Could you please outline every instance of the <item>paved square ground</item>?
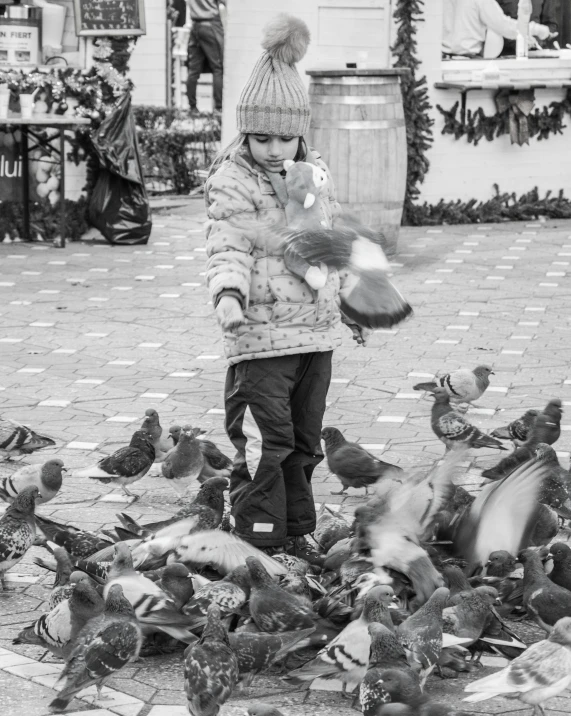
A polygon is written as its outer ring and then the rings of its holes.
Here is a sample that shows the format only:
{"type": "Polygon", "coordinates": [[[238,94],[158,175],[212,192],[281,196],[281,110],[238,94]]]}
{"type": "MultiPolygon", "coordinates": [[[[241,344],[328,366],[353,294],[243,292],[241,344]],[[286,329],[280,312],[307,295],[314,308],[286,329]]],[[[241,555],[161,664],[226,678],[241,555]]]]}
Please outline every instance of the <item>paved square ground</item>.
{"type": "MultiPolygon", "coordinates": [[[[71,243],[62,251],[43,244],[0,243],[0,414],[31,425],[56,438],[58,446],[27,458],[23,462],[41,462],[57,453],[72,468],[88,465],[126,443],[148,407],[156,407],[163,425],[190,423],[205,429],[221,448],[232,454],[223,429],[222,392],[226,368],[220,336],[204,284],[205,258],[202,202],[157,215],[148,247],[112,247],[102,241],[71,243]]],[[[355,345],[348,330],[344,344],[335,354],[334,371],[325,424],[336,426],[383,458],[407,468],[430,466],[444,451],[429,429],[430,402],[412,390],[412,384],[435,372],[485,363],[493,366],[492,386],[468,417],[486,431],[558,396],[571,405],[571,343],[569,263],[571,259],[571,222],[403,229],[397,256],[393,260],[394,279],[415,309],[414,318],[393,330],[376,332],[366,349],[355,345]]],[[[52,580],[31,559],[44,551],[34,547],[10,576],[16,593],[0,599],[0,690],[3,716],[45,716],[60,665],[38,648],[12,645],[13,636],[42,613],[52,580]]],[[[124,670],[111,682],[108,702],[94,708],[92,694],[74,702],[69,711],[90,711],[90,716],[180,716],[185,715],[181,653],[146,659],[124,670]]],[[[356,713],[340,695],[316,692],[304,706],[300,694],[276,678],[262,677],[223,708],[223,716],[243,715],[245,704],[260,700],[278,705],[286,716],[356,713]]],[[[100,501],[107,494],[120,499],[119,492],[68,477],[59,496],[38,512],[94,530],[115,524],[115,514],[125,503],[100,501]]],[[[155,519],[174,511],[174,495],[163,480],[152,474],[133,486],[142,499],[127,509],[136,518],[155,519]]],[[[346,498],[330,495],[339,485],[322,464],[315,477],[315,501],[338,505],[349,514],[362,498],[361,491],[350,491],[346,498]]],[[[481,481],[479,471],[497,461],[497,452],[473,450],[462,483],[473,491],[481,481]]],[[[467,676],[451,681],[429,680],[429,692],[440,698],[459,702],[467,676]]],[[[519,702],[500,699],[476,704],[478,711],[459,704],[468,713],[524,713],[519,702]]],[[[567,466],[571,420],[564,420],[562,437],[556,447],[567,466]]],[[[569,699],[561,697],[550,702],[552,714],[571,712],[569,699]]],[[[14,468],[0,462],[0,476],[10,475],[14,468]]],[[[531,639],[542,638],[531,629],[531,639]]]]}

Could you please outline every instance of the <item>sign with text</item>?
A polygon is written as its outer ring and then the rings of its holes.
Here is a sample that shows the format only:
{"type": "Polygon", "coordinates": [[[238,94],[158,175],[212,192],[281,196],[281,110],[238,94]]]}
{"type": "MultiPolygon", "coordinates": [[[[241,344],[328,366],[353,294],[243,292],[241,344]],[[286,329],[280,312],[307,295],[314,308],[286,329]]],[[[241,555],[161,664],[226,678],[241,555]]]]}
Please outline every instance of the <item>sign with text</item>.
{"type": "Polygon", "coordinates": [[[41,20],[37,19],[14,18],[0,17],[0,66],[8,65],[13,67],[37,65],[39,57],[41,20]]]}
{"type": "Polygon", "coordinates": [[[144,0],[74,0],[75,12],[76,34],[80,36],[118,36],[141,35],[146,34],[144,4],[144,0]]]}

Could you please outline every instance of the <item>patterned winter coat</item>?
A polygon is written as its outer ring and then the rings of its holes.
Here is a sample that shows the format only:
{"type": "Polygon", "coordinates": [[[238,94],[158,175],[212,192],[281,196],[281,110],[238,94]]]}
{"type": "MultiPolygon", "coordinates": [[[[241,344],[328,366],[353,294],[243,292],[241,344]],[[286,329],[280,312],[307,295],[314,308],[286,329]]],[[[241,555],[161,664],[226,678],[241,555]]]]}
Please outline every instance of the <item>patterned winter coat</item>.
{"type": "MultiPolygon", "coordinates": [[[[339,298],[340,279],[337,271],[330,269],[326,285],[317,293],[301,279],[289,272],[284,263],[282,240],[264,226],[271,225],[286,226],[285,211],[264,171],[255,163],[245,147],[233,161],[225,161],[206,183],[206,200],[208,217],[211,221],[207,232],[207,284],[215,306],[220,295],[228,292],[240,298],[246,320],[245,324],[224,333],[225,354],[231,365],[246,360],[310,352],[330,351],[341,344],[339,298]]],[[[321,194],[321,211],[327,225],[331,227],[333,218],[339,211],[330,177],[321,194]]],[[[313,152],[305,158],[329,172],[318,153],[313,152]]]]}

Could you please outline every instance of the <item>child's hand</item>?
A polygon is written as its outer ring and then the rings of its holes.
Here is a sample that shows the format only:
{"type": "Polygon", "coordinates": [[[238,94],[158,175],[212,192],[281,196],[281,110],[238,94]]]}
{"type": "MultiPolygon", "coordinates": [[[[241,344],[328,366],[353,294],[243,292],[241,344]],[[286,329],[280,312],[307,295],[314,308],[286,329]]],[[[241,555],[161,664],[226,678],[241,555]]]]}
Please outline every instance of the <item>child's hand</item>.
{"type": "Polygon", "coordinates": [[[352,338],[360,345],[366,346],[369,338],[373,332],[372,330],[362,327],[356,324],[348,324],[348,326],[351,330],[353,334],[352,338]]]}
{"type": "Polygon", "coordinates": [[[237,327],[245,322],[244,315],[239,300],[233,296],[221,296],[216,308],[216,313],[219,324],[224,330],[229,330],[237,327]]]}

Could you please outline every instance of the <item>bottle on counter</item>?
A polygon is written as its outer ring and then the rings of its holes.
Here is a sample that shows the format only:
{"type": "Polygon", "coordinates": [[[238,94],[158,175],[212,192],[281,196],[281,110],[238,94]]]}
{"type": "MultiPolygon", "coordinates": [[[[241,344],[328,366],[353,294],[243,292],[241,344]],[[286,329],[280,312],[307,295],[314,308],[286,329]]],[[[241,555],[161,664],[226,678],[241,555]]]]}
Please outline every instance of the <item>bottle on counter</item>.
{"type": "Polygon", "coordinates": [[[532,4],[531,0],[519,0],[518,7],[517,27],[518,25],[516,44],[516,59],[527,59],[529,51],[529,28],[532,11],[532,4]]]}

